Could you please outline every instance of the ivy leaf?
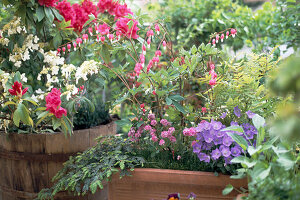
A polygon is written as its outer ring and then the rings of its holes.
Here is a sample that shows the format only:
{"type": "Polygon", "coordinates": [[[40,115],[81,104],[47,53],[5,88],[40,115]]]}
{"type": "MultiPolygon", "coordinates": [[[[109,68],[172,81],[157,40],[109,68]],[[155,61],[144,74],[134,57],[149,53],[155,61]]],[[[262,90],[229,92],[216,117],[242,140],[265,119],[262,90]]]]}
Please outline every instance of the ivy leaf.
{"type": "Polygon", "coordinates": [[[224,188],[226,189],[223,189],[222,193],[223,195],[227,195],[234,189],[232,185],[230,184],[229,184],[224,188]]]}

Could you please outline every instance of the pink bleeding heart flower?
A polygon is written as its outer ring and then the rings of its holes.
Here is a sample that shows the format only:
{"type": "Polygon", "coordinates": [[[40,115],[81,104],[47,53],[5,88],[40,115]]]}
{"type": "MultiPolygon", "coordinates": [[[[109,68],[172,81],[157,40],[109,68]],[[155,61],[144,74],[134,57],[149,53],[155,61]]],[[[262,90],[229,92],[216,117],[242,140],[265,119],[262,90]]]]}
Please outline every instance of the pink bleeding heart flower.
{"type": "Polygon", "coordinates": [[[224,39],[224,34],[222,34],[220,38],[221,40],[222,43],[224,39]]]}
{"type": "Polygon", "coordinates": [[[160,28],[158,24],[155,24],[155,30],[158,35],[160,34],[160,28]]]}
{"type": "Polygon", "coordinates": [[[80,48],[80,46],[81,42],[82,44],[82,39],[81,38],[77,38],[76,41],[76,42],[80,48]]]}
{"type": "Polygon", "coordinates": [[[234,38],[237,33],[237,30],[235,29],[231,29],[231,34],[233,38],[234,38]]]}
{"type": "Polygon", "coordinates": [[[67,44],[67,48],[70,53],[70,51],[72,45],[71,44],[67,44]]]}
{"type": "Polygon", "coordinates": [[[155,53],[156,56],[161,56],[162,54],[163,53],[159,50],[158,49],[155,53]]]}

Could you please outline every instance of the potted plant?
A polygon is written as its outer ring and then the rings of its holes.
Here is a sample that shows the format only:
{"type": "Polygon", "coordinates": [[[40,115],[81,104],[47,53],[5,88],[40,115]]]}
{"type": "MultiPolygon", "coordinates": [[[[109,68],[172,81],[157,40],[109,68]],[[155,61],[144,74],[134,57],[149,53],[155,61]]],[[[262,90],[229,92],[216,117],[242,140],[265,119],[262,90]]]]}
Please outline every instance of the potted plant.
{"type": "MultiPolygon", "coordinates": [[[[23,198],[34,199],[42,188],[50,187],[52,177],[62,168],[63,164],[69,157],[85,150],[95,145],[97,137],[116,133],[116,126],[101,103],[97,103],[96,113],[94,103],[99,97],[94,97],[92,85],[82,79],[84,75],[78,76],[77,70],[83,69],[66,63],[67,58],[60,58],[57,53],[50,50],[58,47],[62,41],[69,40],[78,34],[69,29],[69,25],[59,13],[56,7],[55,1],[48,2],[42,1],[21,2],[5,2],[16,13],[9,23],[5,24],[0,32],[0,78],[0,103],[0,131],[0,160],[2,173],[1,180],[0,195],[2,199],[23,198]],[[87,117],[86,110],[90,111],[88,117],[94,119],[84,126],[85,130],[78,130],[83,124],[78,123],[78,118],[87,117]],[[73,123],[75,127],[73,132],[73,123]]],[[[87,10],[80,16],[76,19],[85,18],[89,14],[87,10]]],[[[84,10],[88,5],[82,4],[79,9],[84,10]]],[[[68,194],[59,194],[64,198],[68,198],[68,194]]],[[[88,19],[80,21],[82,26],[88,19]]]]}
{"type": "MultiPolygon", "coordinates": [[[[234,143],[229,137],[225,137],[228,147],[222,152],[223,156],[217,155],[212,158],[197,148],[197,144],[203,136],[200,127],[205,124],[214,131],[221,131],[235,115],[239,123],[245,123],[245,129],[249,129],[248,118],[246,114],[240,119],[242,111],[238,108],[249,109],[255,106],[251,104],[266,93],[264,89],[254,97],[243,96],[248,102],[240,102],[239,106],[233,106],[239,99],[229,99],[228,106],[224,108],[215,105],[221,104],[216,101],[216,92],[220,92],[218,85],[227,85],[218,77],[217,71],[223,79],[226,75],[228,83],[234,74],[222,74],[222,65],[217,66],[217,61],[222,59],[220,51],[215,47],[216,43],[228,36],[233,38],[236,34],[236,29],[229,29],[214,35],[209,44],[197,47],[193,46],[189,52],[182,49],[180,58],[174,58],[171,43],[167,44],[166,39],[169,33],[162,31],[163,27],[158,22],[153,24],[155,31],[151,27],[146,29],[146,39],[140,39],[141,44],[139,49],[134,45],[136,41],[131,37],[128,27],[122,34],[127,36],[119,42],[102,43],[102,47],[108,45],[113,50],[100,56],[102,60],[101,65],[120,78],[125,87],[115,104],[125,103],[129,105],[135,116],[128,122],[132,125],[128,135],[128,139],[117,136],[108,140],[111,144],[118,143],[122,140],[133,149],[129,155],[138,156],[140,161],[135,163],[145,167],[160,168],[211,171],[209,172],[198,172],[157,169],[138,169],[133,172],[133,177],[129,177],[119,180],[119,176],[113,176],[110,182],[106,184],[108,190],[101,192],[108,192],[108,199],[114,199],[116,194],[119,199],[131,199],[136,197],[136,190],[133,194],[133,185],[141,187],[139,195],[145,195],[145,190],[152,191],[156,194],[155,198],[163,198],[167,191],[176,188],[184,194],[188,192],[184,188],[194,187],[200,197],[210,197],[205,191],[216,191],[212,198],[221,198],[223,189],[228,181],[239,187],[246,186],[246,180],[238,181],[230,180],[229,176],[221,175],[217,176],[218,172],[226,174],[234,173],[238,165],[230,165],[231,147],[236,156],[242,151],[239,143],[234,143]],[[128,64],[112,67],[109,59],[102,56],[116,56],[118,51],[127,52],[132,59],[127,60],[128,64]],[[154,51],[146,49],[153,47],[157,36],[160,40],[154,51]],[[125,78],[129,72],[133,83],[129,84],[125,78]],[[144,52],[150,59],[147,67],[143,67],[146,58],[144,52]],[[198,128],[186,128],[201,122],[198,128]],[[126,66],[134,66],[134,73],[130,73],[131,68],[126,66]],[[162,60],[171,60],[169,65],[162,60]],[[203,95],[199,93],[202,89],[206,90],[203,95]],[[203,121],[212,118],[220,120],[203,121]],[[164,55],[160,49],[166,49],[164,55]],[[194,98],[194,92],[200,96],[194,98]],[[145,164],[141,158],[146,159],[145,164]],[[210,181],[204,183],[200,180],[210,181]],[[224,111],[230,111],[227,115],[224,111]],[[127,47],[132,44],[132,48],[127,47]],[[195,88],[197,84],[201,86],[195,88]]],[[[84,194],[90,190],[95,192],[98,187],[103,188],[114,172],[121,171],[121,178],[126,172],[126,168],[133,168],[127,156],[123,158],[122,150],[112,159],[102,159],[106,156],[111,156],[105,145],[100,143],[97,147],[91,149],[69,161],[64,168],[56,177],[56,183],[50,190],[45,190],[39,195],[40,199],[50,198],[59,191],[68,190],[78,195],[84,194]]],[[[204,151],[210,151],[221,147],[219,140],[216,145],[209,137],[204,151]]],[[[257,75],[252,81],[254,87],[258,87],[258,83],[261,76],[257,75]]],[[[227,90],[230,97],[236,95],[229,92],[234,89],[230,86],[227,90]]],[[[247,87],[249,80],[241,85],[247,87]]],[[[118,28],[112,28],[113,33],[117,32],[118,28]]],[[[133,32],[135,23],[133,22],[131,27],[133,32]]],[[[265,107],[265,103],[259,106],[265,107]]],[[[248,115],[254,114],[249,111],[248,115]]],[[[251,133],[248,137],[255,135],[251,133]]],[[[268,58],[266,62],[271,62],[268,58]]]]}

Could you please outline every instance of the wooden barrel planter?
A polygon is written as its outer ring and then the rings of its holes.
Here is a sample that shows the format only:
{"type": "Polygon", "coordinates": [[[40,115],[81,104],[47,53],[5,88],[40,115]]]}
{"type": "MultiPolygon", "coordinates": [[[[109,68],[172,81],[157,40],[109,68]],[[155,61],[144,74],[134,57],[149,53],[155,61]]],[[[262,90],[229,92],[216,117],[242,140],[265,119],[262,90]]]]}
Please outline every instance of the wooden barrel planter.
{"type": "Polygon", "coordinates": [[[230,179],[230,176],[224,175],[215,176],[214,173],[208,172],[187,171],[179,170],[175,170],[142,168],[140,169],[135,169],[132,173],[133,176],[120,179],[119,178],[118,174],[114,175],[108,186],[108,192],[109,190],[108,199],[111,200],[130,200],[134,199],[153,200],[161,200],[167,198],[168,194],[175,193],[180,193],[181,199],[186,200],[188,195],[192,192],[196,194],[198,200],[233,200],[238,195],[234,191],[226,196],[222,196],[222,191],[226,186],[227,184],[231,184],[235,187],[238,188],[242,187],[247,188],[247,180],[245,179],[238,180],[234,179],[230,179]]]}
{"type": "MultiPolygon", "coordinates": [[[[13,134],[5,135],[4,133],[0,133],[0,200],[28,200],[35,199],[39,191],[44,188],[49,188],[52,184],[51,179],[62,167],[64,162],[68,160],[69,156],[75,155],[95,145],[96,143],[95,139],[102,135],[116,134],[116,124],[112,121],[111,123],[83,130],[74,131],[73,135],[67,138],[63,133],[47,134],[13,134]]],[[[95,195],[90,195],[83,197],[73,197],[65,193],[59,194],[56,200],[98,200],[107,199],[106,194],[101,191],[95,195]]]]}

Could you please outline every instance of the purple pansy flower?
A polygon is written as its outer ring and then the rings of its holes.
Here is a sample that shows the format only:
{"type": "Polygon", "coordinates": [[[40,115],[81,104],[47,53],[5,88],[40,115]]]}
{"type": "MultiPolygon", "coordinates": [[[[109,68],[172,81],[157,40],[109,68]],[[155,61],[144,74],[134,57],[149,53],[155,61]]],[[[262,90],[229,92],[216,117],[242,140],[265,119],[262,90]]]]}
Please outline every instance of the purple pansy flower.
{"type": "Polygon", "coordinates": [[[246,112],[246,113],[248,117],[248,118],[252,119],[256,114],[257,113],[253,113],[253,112],[249,110],[249,111],[246,112]]]}
{"type": "Polygon", "coordinates": [[[234,106],[234,113],[239,119],[241,116],[241,111],[238,107],[237,105],[235,108],[234,106]]]}
{"type": "Polygon", "coordinates": [[[196,199],[196,195],[192,192],[188,195],[188,199],[191,200],[192,200],[196,199]]]}

